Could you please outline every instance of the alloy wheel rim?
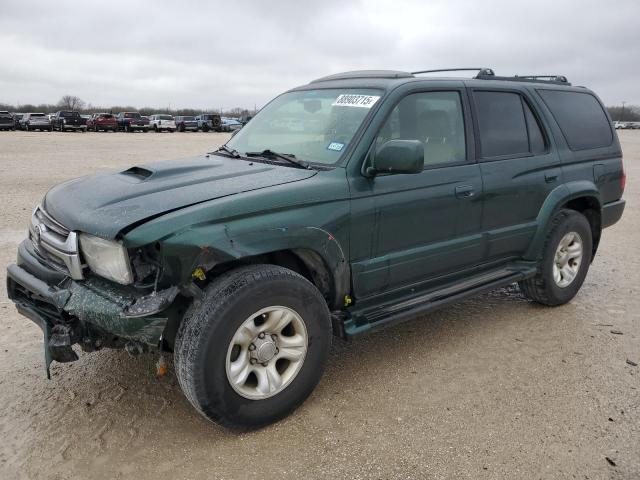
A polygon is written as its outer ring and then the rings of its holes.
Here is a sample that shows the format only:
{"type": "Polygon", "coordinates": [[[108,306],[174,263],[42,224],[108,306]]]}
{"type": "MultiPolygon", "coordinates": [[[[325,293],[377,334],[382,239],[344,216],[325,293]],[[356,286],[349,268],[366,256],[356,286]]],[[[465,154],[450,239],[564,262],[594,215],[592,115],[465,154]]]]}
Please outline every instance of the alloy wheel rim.
{"type": "Polygon", "coordinates": [[[226,357],[226,371],[227,379],[234,391],[243,397],[254,400],[266,399],[283,391],[292,382],[299,372],[304,362],[308,346],[308,336],[306,326],[300,315],[290,308],[281,306],[271,306],[260,310],[246,319],[237,329],[230,342],[226,357]]]}
{"type": "Polygon", "coordinates": [[[562,288],[568,287],[575,279],[579,271],[583,257],[583,243],[580,235],[576,232],[569,232],[560,240],[554,257],[553,270],[553,277],[556,285],[562,288]]]}

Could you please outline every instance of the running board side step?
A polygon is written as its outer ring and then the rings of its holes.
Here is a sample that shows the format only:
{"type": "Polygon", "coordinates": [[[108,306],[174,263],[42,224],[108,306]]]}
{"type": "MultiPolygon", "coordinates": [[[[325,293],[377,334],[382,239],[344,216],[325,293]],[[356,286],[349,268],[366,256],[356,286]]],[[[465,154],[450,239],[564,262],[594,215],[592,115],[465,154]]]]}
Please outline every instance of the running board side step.
{"type": "Polygon", "coordinates": [[[444,288],[395,305],[382,307],[378,309],[371,309],[361,312],[353,311],[351,317],[345,320],[343,325],[344,333],[347,338],[393,324],[402,322],[437,309],[448,304],[500,288],[525,279],[535,275],[536,269],[534,266],[517,271],[502,271],[503,275],[489,280],[480,283],[466,282],[456,285],[449,286],[444,288]]]}

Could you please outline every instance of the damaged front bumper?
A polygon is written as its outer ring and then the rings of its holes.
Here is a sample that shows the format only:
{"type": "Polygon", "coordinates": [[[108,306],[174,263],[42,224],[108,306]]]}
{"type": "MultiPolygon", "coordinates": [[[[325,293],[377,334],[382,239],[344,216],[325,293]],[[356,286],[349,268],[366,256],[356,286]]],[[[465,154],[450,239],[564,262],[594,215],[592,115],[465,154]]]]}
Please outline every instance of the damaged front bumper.
{"type": "Polygon", "coordinates": [[[77,343],[86,351],[93,351],[105,347],[123,347],[129,342],[155,347],[159,344],[169,318],[164,312],[174,301],[179,292],[177,287],[151,292],[142,292],[136,288],[118,285],[94,276],[82,281],[75,281],[51,267],[39,258],[30,241],[26,240],[19,246],[17,263],[7,267],[7,282],[8,296],[15,304],[20,313],[33,321],[42,329],[44,336],[45,361],[48,375],[51,361],[66,362],[76,360],[76,355],[70,347],[77,343]]]}

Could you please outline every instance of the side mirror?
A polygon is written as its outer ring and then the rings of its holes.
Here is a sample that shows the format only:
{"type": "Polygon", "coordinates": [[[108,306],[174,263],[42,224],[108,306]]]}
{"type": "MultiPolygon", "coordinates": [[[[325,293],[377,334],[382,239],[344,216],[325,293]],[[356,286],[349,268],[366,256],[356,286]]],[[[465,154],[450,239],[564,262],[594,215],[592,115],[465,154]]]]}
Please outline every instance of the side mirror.
{"type": "Polygon", "coordinates": [[[424,148],[422,143],[418,140],[389,140],[378,148],[375,152],[372,163],[366,170],[366,175],[372,177],[378,174],[411,174],[422,173],[424,166],[424,148]]]}

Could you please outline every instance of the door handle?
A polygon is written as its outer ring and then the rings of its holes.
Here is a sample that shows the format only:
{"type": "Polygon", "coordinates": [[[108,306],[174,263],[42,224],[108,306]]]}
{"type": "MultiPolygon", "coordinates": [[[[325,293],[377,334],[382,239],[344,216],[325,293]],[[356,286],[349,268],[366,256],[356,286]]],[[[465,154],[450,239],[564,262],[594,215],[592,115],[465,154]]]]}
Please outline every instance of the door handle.
{"type": "Polygon", "coordinates": [[[470,198],[474,196],[475,194],[475,190],[473,186],[471,185],[461,185],[455,187],[455,196],[458,198],[470,198]]]}
{"type": "Polygon", "coordinates": [[[556,174],[545,174],[545,180],[547,183],[551,183],[556,181],[558,177],[558,175],[556,174]]]}

